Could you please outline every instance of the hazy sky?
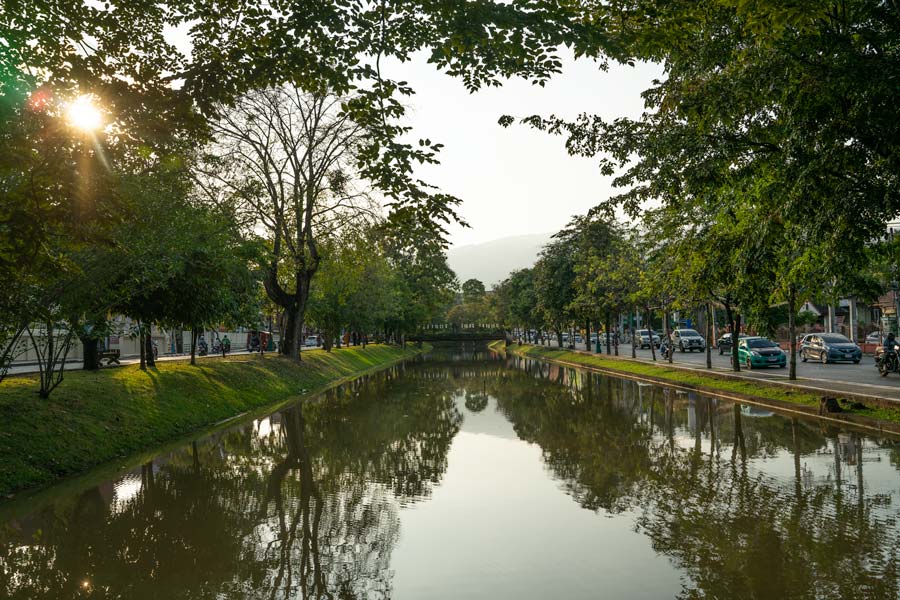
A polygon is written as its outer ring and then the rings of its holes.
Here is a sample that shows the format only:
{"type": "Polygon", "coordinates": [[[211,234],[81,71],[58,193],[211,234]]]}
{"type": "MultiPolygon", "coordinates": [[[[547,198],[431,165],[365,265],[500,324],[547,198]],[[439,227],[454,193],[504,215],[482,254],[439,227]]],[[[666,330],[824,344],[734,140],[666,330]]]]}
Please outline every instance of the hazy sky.
{"type": "MultiPolygon", "coordinates": [[[[450,240],[452,246],[478,243],[513,235],[555,232],[565,225],[573,214],[582,214],[612,194],[611,178],[602,176],[595,160],[567,155],[563,139],[517,124],[505,129],[496,123],[502,114],[518,116],[555,114],[573,118],[583,112],[614,118],[620,116],[638,117],[644,108],[640,95],[662,71],[659,65],[641,64],[635,67],[613,65],[604,73],[590,60],[577,61],[562,52],[564,71],[543,87],[520,80],[507,81],[503,87],[484,89],[470,95],[460,80],[441,73],[422,59],[403,64],[396,62],[381,65],[383,76],[408,82],[417,92],[408,102],[410,123],[414,128],[415,139],[428,138],[446,145],[440,155],[441,165],[423,165],[416,176],[465,201],[459,212],[471,227],[451,227],[450,240]]],[[[166,30],[166,37],[187,54],[191,50],[186,27],[166,30]]]]}
{"type": "Polygon", "coordinates": [[[503,128],[496,123],[501,115],[555,114],[571,118],[584,111],[609,118],[640,115],[644,107],[640,94],[661,72],[660,66],[644,64],[633,67],[612,65],[607,72],[600,71],[593,62],[566,59],[563,73],[542,88],[520,80],[509,81],[504,87],[468,93],[460,81],[443,74],[423,61],[392,65],[383,70],[384,76],[408,81],[417,93],[409,102],[411,122],[419,137],[426,137],[445,144],[439,165],[422,167],[421,178],[465,200],[460,212],[471,228],[452,227],[450,241],[455,246],[482,242],[512,235],[557,231],[567,223],[571,215],[583,213],[612,194],[611,178],[603,177],[595,160],[568,156],[563,139],[519,125],[503,128]]]}

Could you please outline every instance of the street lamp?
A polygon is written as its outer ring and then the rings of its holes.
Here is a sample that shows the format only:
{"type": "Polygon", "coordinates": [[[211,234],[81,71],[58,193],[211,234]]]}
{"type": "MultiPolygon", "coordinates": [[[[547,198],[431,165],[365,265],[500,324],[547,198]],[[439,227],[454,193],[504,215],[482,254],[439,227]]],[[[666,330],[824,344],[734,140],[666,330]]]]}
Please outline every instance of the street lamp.
{"type": "Polygon", "coordinates": [[[92,133],[101,128],[103,124],[102,114],[95,104],[93,96],[85,94],[78,97],[67,105],[66,112],[69,124],[73,127],[81,130],[86,133],[92,133]]]}

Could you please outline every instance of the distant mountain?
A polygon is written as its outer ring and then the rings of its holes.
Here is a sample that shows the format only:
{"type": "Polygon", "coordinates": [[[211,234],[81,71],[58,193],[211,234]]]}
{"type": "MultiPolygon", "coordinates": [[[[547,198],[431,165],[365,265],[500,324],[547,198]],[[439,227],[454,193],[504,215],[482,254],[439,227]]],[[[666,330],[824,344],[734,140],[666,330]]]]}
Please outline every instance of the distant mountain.
{"type": "Polygon", "coordinates": [[[480,279],[489,290],[492,284],[498,283],[507,277],[512,270],[532,267],[542,247],[550,241],[552,233],[506,237],[488,242],[451,248],[448,252],[448,264],[456,273],[461,283],[471,278],[480,279]]]}

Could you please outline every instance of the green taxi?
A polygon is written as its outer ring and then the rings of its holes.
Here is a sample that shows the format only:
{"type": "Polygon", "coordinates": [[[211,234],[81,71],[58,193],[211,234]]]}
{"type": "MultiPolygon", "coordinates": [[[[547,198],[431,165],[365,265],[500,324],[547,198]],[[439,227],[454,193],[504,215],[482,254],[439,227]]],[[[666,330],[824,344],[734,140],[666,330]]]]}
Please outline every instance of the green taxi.
{"type": "Polygon", "coordinates": [[[774,342],[764,337],[748,337],[739,339],[739,347],[738,352],[741,363],[749,369],[760,367],[771,367],[775,366],[782,368],[786,366],[787,362],[787,354],[774,342]]]}

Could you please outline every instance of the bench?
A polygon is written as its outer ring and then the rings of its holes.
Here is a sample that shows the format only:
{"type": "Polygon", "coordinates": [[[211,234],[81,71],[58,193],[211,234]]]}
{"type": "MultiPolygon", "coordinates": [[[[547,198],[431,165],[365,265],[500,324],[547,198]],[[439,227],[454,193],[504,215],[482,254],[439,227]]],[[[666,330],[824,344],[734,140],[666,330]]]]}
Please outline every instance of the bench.
{"type": "Polygon", "coordinates": [[[106,365],[109,366],[114,363],[120,365],[120,349],[113,349],[115,350],[103,351],[99,352],[99,361],[102,365],[103,360],[107,360],[106,365]]]}

